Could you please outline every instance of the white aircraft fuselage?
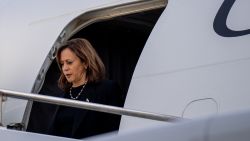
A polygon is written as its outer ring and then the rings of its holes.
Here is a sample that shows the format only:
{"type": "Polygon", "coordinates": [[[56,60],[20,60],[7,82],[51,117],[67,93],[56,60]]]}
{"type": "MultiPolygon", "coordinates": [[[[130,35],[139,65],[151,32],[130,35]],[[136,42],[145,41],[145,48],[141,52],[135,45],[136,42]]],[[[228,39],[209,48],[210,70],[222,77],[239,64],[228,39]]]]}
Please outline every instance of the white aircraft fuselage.
{"type": "MultiPolygon", "coordinates": [[[[250,0],[193,0],[189,1],[183,0],[154,0],[150,1],[138,0],[95,0],[73,1],[62,0],[58,1],[49,1],[45,0],[38,2],[30,1],[1,0],[0,6],[0,88],[13,91],[38,94],[52,90],[51,95],[56,91],[56,78],[52,77],[58,75],[55,62],[55,54],[60,45],[71,38],[82,37],[89,38],[93,43],[109,71],[109,78],[119,81],[126,96],[124,108],[133,109],[191,119],[249,110],[250,76],[250,19],[248,15],[250,11],[250,0]]],[[[2,122],[5,127],[11,123],[22,123],[28,124],[32,101],[10,98],[3,102],[3,111],[2,122]]],[[[119,133],[131,130],[139,130],[158,125],[166,124],[161,121],[157,121],[126,116],[122,116],[119,133]]],[[[0,136],[5,135],[10,129],[0,129],[0,136]]],[[[238,128],[242,129],[240,123],[238,128]]],[[[31,133],[24,133],[36,136],[31,133]]]]}

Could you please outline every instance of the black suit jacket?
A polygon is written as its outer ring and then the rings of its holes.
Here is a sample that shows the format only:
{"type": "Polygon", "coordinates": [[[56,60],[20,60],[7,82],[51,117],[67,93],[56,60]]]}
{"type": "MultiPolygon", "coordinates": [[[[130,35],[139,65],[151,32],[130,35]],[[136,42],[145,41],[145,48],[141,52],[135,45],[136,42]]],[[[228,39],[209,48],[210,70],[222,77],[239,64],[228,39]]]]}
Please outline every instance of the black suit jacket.
{"type": "MultiPolygon", "coordinates": [[[[75,116],[70,137],[75,138],[82,138],[104,133],[112,131],[118,130],[120,122],[121,116],[112,114],[108,114],[106,113],[87,110],[80,109],[76,108],[71,108],[74,109],[75,116]]],[[[83,92],[85,96],[79,98],[80,101],[86,101],[86,97],[89,102],[102,104],[122,107],[124,102],[121,92],[121,90],[117,83],[113,81],[108,80],[104,80],[97,83],[88,83],[85,87],[83,92]]],[[[58,135],[56,130],[58,129],[57,125],[57,119],[63,117],[58,117],[58,112],[64,108],[63,106],[57,106],[52,109],[51,115],[44,115],[40,113],[39,115],[45,116],[49,116],[50,118],[46,117],[45,119],[51,119],[47,121],[47,129],[42,133],[53,135],[58,135]]],[[[61,97],[69,98],[68,93],[60,95],[61,97]]],[[[32,110],[36,110],[33,107],[32,110]]],[[[64,136],[63,134],[58,136],[64,136]]],[[[31,128],[34,129],[34,127],[31,128]]]]}

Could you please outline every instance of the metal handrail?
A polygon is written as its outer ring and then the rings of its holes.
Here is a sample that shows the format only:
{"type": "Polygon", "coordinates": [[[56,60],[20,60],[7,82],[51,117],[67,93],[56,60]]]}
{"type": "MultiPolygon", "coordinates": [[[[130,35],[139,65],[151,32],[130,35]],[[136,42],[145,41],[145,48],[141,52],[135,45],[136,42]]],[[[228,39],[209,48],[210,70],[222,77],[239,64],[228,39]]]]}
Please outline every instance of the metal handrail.
{"type": "Polygon", "coordinates": [[[12,91],[8,90],[0,89],[0,95],[4,95],[10,97],[16,98],[23,99],[31,100],[40,102],[54,104],[72,107],[84,109],[97,111],[102,112],[115,114],[120,115],[124,115],[149,119],[161,121],[170,122],[174,122],[179,121],[184,119],[180,117],[179,117],[161,114],[153,113],[142,111],[135,110],[118,107],[114,106],[110,106],[106,105],[93,103],[81,101],[55,97],[38,94],[27,93],[12,91]]]}
{"type": "Polygon", "coordinates": [[[0,94],[0,126],[2,126],[2,105],[3,99],[3,95],[0,94]]]}

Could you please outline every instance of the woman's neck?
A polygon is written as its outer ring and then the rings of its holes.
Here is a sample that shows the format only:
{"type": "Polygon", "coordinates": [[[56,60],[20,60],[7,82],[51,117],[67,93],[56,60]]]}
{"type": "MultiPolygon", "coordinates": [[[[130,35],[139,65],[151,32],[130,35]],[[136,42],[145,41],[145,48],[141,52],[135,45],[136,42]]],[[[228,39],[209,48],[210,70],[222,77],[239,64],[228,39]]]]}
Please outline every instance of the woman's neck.
{"type": "Polygon", "coordinates": [[[72,86],[73,87],[78,87],[87,83],[87,79],[85,79],[81,80],[81,81],[77,83],[73,83],[72,86]]]}

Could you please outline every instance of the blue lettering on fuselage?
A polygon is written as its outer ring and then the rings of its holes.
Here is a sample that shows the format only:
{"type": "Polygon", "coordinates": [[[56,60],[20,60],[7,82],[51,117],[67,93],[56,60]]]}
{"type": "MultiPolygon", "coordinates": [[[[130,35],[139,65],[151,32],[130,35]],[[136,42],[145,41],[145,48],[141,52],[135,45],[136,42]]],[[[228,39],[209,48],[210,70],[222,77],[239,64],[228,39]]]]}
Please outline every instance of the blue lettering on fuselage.
{"type": "Polygon", "coordinates": [[[224,1],[216,15],[214,20],[213,27],[215,32],[219,35],[225,37],[234,37],[241,36],[245,35],[250,34],[250,29],[243,30],[239,31],[232,30],[227,27],[226,22],[230,11],[233,5],[236,0],[224,0],[224,1]]]}

